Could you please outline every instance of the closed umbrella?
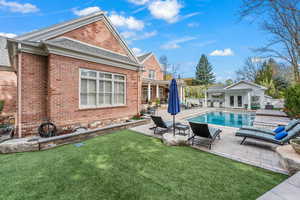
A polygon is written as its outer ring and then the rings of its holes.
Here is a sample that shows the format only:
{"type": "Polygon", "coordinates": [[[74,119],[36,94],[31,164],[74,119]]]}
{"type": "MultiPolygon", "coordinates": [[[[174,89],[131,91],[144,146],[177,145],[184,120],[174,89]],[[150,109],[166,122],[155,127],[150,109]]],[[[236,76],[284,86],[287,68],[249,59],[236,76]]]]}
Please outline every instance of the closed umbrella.
{"type": "Polygon", "coordinates": [[[168,107],[168,114],[169,112],[172,116],[173,114],[173,134],[175,137],[175,115],[180,112],[180,102],[179,98],[178,93],[177,83],[175,79],[172,79],[169,89],[168,107]]]}

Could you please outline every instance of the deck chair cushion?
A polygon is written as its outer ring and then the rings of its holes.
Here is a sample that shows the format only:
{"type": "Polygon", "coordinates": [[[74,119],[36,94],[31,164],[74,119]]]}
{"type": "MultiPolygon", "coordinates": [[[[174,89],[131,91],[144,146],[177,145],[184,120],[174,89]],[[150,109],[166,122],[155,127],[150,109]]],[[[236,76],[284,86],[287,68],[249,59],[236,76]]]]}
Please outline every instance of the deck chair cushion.
{"type": "Polygon", "coordinates": [[[286,125],[285,130],[287,133],[289,131],[299,123],[299,122],[300,121],[295,119],[291,121],[287,124],[289,125],[286,125]]]}
{"type": "Polygon", "coordinates": [[[281,140],[282,139],[288,135],[288,133],[284,131],[282,131],[280,132],[275,135],[275,139],[277,140],[281,140]]]}
{"type": "Polygon", "coordinates": [[[255,131],[264,133],[272,135],[276,135],[275,134],[273,131],[273,130],[263,128],[259,128],[251,126],[242,126],[241,129],[244,130],[255,131]]]}
{"type": "MultiPolygon", "coordinates": [[[[268,134],[260,132],[255,131],[243,130],[239,130],[236,132],[236,136],[251,138],[265,141],[277,144],[283,144],[282,140],[276,140],[273,135],[268,134]]],[[[287,138],[287,137],[288,136],[284,137],[287,138]]]]}
{"type": "Polygon", "coordinates": [[[277,134],[285,130],[285,127],[283,126],[278,126],[273,132],[277,134]]]}
{"type": "Polygon", "coordinates": [[[280,141],[282,141],[286,142],[290,140],[291,139],[295,138],[296,137],[300,134],[300,124],[297,124],[297,125],[293,127],[290,131],[286,132],[289,134],[280,141]]]}

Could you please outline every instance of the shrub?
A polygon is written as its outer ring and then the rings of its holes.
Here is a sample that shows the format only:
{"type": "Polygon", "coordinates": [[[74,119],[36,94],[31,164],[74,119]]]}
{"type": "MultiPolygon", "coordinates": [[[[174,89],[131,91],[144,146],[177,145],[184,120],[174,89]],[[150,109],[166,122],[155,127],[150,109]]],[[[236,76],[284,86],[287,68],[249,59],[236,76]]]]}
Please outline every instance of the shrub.
{"type": "Polygon", "coordinates": [[[300,117],[300,83],[297,84],[292,86],[288,88],[287,89],[285,92],[285,110],[289,116],[294,117],[300,117]]]}
{"type": "Polygon", "coordinates": [[[2,100],[0,100],[0,114],[2,112],[4,105],[4,101],[2,100]]]}

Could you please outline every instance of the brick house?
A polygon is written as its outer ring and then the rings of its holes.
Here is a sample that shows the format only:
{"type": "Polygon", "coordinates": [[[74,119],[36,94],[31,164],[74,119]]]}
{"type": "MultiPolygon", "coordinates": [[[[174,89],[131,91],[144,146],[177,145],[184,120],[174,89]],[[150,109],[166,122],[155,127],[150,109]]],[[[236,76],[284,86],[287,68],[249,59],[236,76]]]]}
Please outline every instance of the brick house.
{"type": "Polygon", "coordinates": [[[64,127],[79,125],[98,127],[125,120],[139,113],[141,101],[141,76],[143,66],[124,41],[103,12],[98,12],[93,14],[36,31],[7,40],[7,45],[12,69],[17,72],[17,118],[18,136],[23,137],[36,134],[38,125],[47,120],[54,122],[57,126],[64,127]]]}
{"type": "Polygon", "coordinates": [[[0,36],[0,101],[5,103],[1,114],[4,115],[14,115],[16,111],[16,104],[17,84],[17,77],[15,72],[11,66],[9,60],[8,52],[6,48],[6,39],[0,36]]]}
{"type": "MultiPolygon", "coordinates": [[[[143,65],[142,82],[142,104],[146,104],[150,102],[155,102],[159,98],[161,103],[165,103],[167,102],[168,94],[168,90],[170,81],[164,79],[164,70],[162,66],[159,62],[155,55],[152,52],[139,56],[138,57],[139,62],[143,65]]],[[[180,100],[183,101],[184,97],[184,82],[182,81],[177,80],[179,90],[180,100]]]]}

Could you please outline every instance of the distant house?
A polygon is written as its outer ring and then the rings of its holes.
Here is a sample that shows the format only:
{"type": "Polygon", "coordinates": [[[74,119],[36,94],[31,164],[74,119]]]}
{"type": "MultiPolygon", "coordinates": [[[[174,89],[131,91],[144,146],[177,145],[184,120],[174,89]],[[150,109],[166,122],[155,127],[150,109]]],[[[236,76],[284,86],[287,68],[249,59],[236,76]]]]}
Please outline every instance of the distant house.
{"type": "MultiPolygon", "coordinates": [[[[158,99],[159,99],[161,103],[165,103],[167,101],[168,95],[168,90],[170,81],[168,80],[164,80],[164,70],[163,68],[154,54],[150,52],[145,54],[138,57],[139,61],[143,66],[142,81],[142,103],[145,104],[150,102],[154,102],[158,99]]],[[[178,85],[178,87],[180,99],[182,102],[184,98],[184,82],[180,80],[177,81],[178,85]]]]}
{"type": "Polygon", "coordinates": [[[265,105],[265,93],[266,87],[250,82],[244,81],[240,81],[229,86],[222,86],[212,87],[208,88],[205,93],[204,106],[209,107],[214,107],[235,108],[244,108],[248,109],[255,108],[263,108],[265,105]]]}

